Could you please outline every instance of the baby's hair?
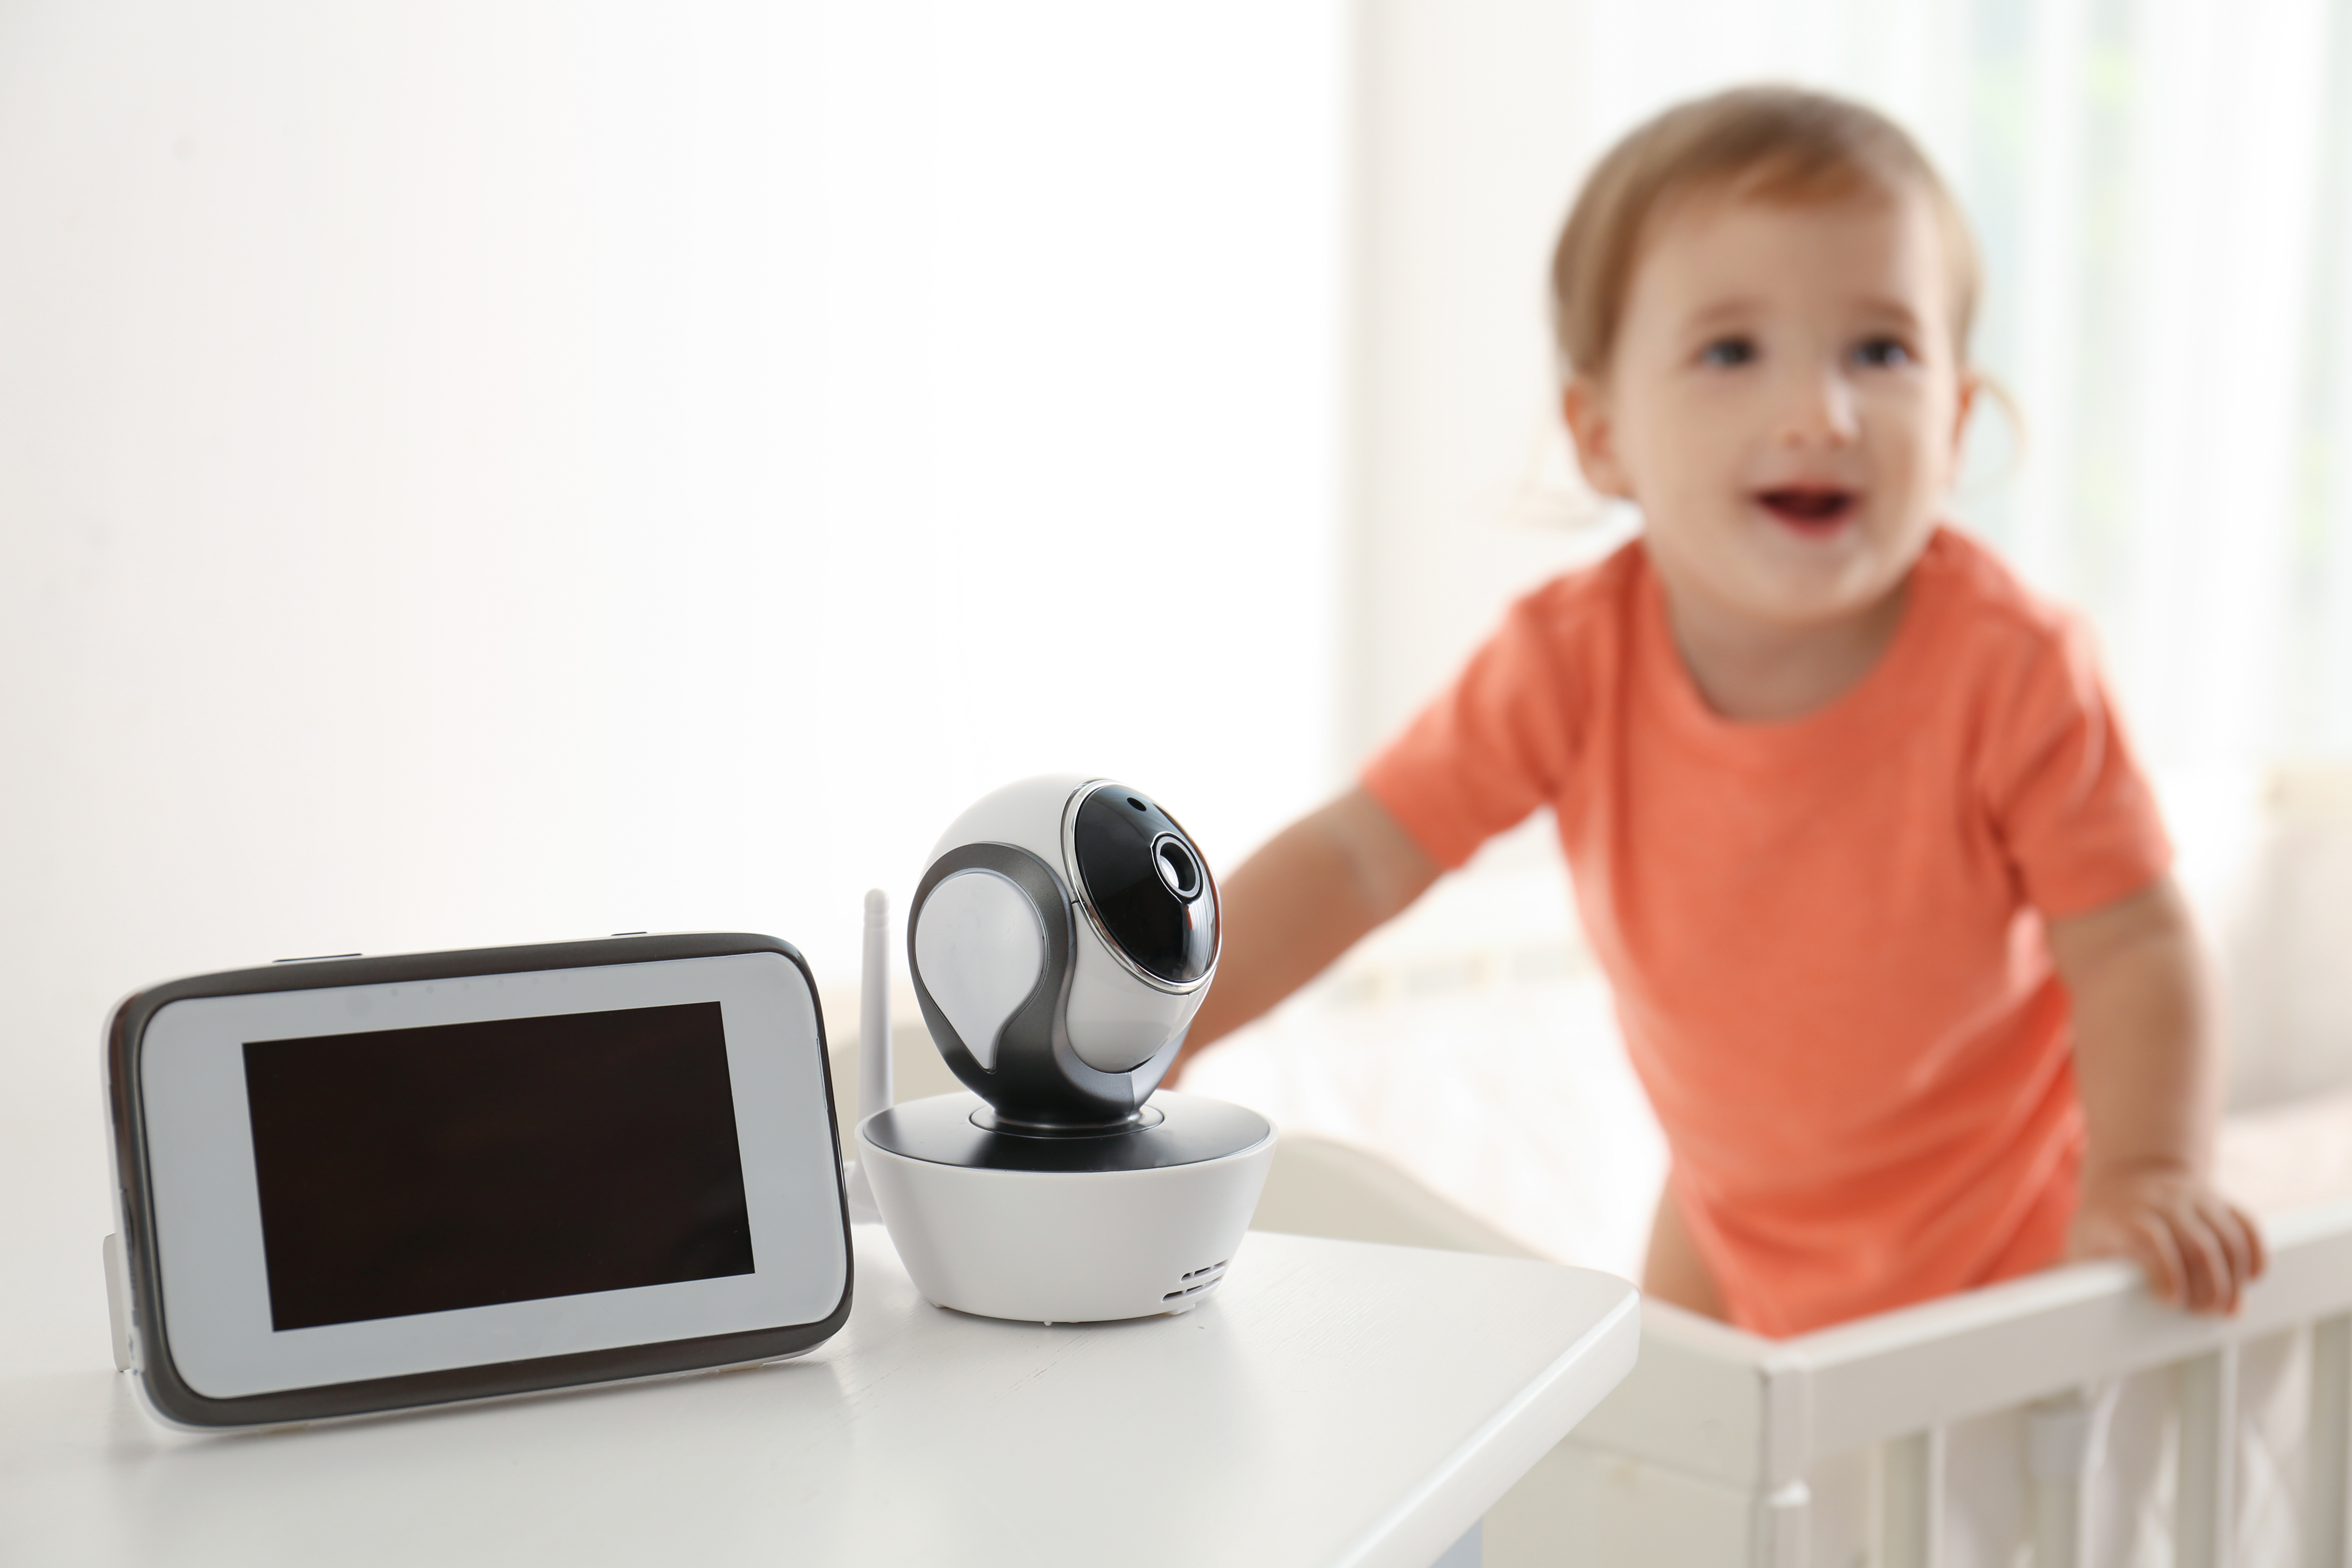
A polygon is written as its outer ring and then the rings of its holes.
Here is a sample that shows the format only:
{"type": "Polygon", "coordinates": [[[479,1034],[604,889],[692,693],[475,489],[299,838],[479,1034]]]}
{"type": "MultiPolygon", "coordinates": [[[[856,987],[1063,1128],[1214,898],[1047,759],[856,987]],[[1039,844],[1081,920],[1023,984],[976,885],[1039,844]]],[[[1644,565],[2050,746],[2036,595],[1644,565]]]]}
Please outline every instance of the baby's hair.
{"type": "Polygon", "coordinates": [[[1674,203],[1701,192],[1791,204],[1814,204],[1915,192],[1926,198],[1940,230],[1952,284],[1955,356],[1964,366],[1980,278],[1978,251],[1964,216],[1948,188],[1913,139],[1886,116],[1852,100],[1788,87],[1743,87],[1673,107],[1631,132],[1604,156],[1588,177],[1558,242],[1551,268],[1552,323],[1564,374],[1606,374],[1636,261],[1655,219],[1674,203]]]}

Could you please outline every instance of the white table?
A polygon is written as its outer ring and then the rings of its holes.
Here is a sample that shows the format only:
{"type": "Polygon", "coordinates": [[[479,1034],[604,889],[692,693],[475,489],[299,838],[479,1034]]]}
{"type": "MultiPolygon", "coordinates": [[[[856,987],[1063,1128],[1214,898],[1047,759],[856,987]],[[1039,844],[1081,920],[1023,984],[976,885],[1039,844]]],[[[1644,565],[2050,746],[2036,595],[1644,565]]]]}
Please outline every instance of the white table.
{"type": "Polygon", "coordinates": [[[102,1364],[0,1381],[0,1562],[14,1563],[679,1563],[1145,1565],[1339,1564],[1426,1568],[1470,1532],[1485,1511],[1631,1369],[1639,1333],[1635,1292],[1615,1278],[1542,1263],[1252,1233],[1218,1295],[1189,1315],[1104,1325],[1045,1327],[963,1317],[919,1300],[879,1227],[858,1226],[856,1304],[846,1330],[803,1361],[741,1372],[259,1436],[189,1438],[157,1429],[136,1407],[128,1381],[102,1364]]]}

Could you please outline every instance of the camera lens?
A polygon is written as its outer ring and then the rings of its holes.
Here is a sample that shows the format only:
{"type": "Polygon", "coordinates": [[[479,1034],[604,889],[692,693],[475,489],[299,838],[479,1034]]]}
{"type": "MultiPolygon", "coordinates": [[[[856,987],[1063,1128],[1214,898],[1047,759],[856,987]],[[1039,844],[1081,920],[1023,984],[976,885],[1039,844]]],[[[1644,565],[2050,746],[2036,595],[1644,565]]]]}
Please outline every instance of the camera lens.
{"type": "Polygon", "coordinates": [[[1181,898],[1189,899],[1197,892],[1200,885],[1198,867],[1182,844],[1171,837],[1163,837],[1155,847],[1155,868],[1162,882],[1181,898]]]}

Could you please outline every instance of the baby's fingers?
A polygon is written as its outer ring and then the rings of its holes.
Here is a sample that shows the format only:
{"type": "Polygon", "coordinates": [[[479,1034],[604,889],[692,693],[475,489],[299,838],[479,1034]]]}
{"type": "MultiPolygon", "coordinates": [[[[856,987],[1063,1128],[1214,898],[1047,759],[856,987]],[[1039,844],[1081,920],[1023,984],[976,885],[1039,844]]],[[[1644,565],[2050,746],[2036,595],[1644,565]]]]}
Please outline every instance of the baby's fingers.
{"type": "Polygon", "coordinates": [[[2250,1280],[2261,1278],[2267,1271],[2268,1260],[2266,1245],[2258,1224],[2246,1213],[2233,1205],[2223,1203],[2222,1206],[2246,1250],[2248,1266],[2243,1278],[2250,1280]]]}
{"type": "Polygon", "coordinates": [[[2235,1289],[2231,1268],[2220,1238],[2193,1205],[2184,1205],[2165,1214],[2181,1255],[2188,1280],[2187,1305],[2193,1311],[2219,1313],[2235,1309],[2235,1289]]]}
{"type": "Polygon", "coordinates": [[[2167,1231],[2180,1260],[2185,1288],[2179,1303],[2197,1312],[2228,1313],[2236,1311],[2242,1278],[2239,1256],[2231,1250],[2229,1234],[2238,1230],[2220,1204],[2195,1200],[2169,1202],[2148,1212],[2147,1217],[2167,1231]]]}
{"type": "Polygon", "coordinates": [[[2186,1266],[2171,1228],[2158,1212],[2144,1209],[2132,1216],[2128,1254],[2147,1270],[2150,1290],[2159,1300],[2170,1305],[2183,1305],[2188,1282],[2186,1266]]]}
{"type": "Polygon", "coordinates": [[[2215,1237],[2228,1269],[2228,1310],[2234,1311],[2244,1288],[2264,1271],[2266,1261],[2258,1228],[2250,1217],[2217,1196],[2208,1194],[2198,1205],[2198,1216],[2215,1237]]]}

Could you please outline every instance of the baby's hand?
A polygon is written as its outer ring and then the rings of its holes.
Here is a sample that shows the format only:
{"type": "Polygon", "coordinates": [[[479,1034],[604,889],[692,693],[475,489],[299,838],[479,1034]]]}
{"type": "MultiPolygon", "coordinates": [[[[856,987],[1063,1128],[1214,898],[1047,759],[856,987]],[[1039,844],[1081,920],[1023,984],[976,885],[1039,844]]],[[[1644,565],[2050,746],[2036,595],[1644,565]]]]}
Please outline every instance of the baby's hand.
{"type": "Polygon", "coordinates": [[[2070,1253],[2074,1259],[2122,1256],[2142,1264],[2158,1300],[2200,1312],[2235,1313],[2244,1287],[2266,1269],[2266,1257],[2259,1231],[2252,1219],[2221,1197],[2209,1184],[2178,1168],[2156,1167],[2115,1173],[2085,1184],[2072,1232],[2070,1253]]]}

